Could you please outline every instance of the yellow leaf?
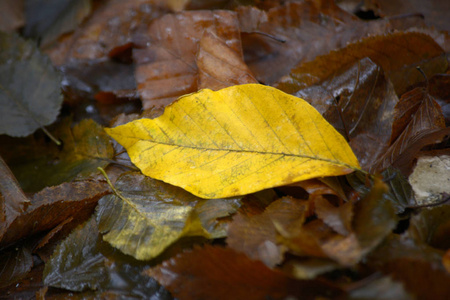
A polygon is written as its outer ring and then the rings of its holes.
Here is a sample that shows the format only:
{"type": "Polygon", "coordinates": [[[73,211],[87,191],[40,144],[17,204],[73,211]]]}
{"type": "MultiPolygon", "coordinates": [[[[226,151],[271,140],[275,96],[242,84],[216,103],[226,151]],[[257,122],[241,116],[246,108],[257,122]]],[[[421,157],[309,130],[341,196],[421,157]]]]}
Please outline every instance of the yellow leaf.
{"type": "Polygon", "coordinates": [[[316,177],[342,175],[359,168],[359,163],[345,139],[310,105],[304,100],[285,93],[271,87],[255,84],[247,84],[225,88],[216,92],[207,89],[182,97],[176,102],[166,108],[163,115],[155,119],[141,119],[110,129],[106,129],[108,134],[126,148],[133,163],[146,175],[179,186],[200,197],[207,198],[219,198],[247,194],[260,190],[316,177]]]}

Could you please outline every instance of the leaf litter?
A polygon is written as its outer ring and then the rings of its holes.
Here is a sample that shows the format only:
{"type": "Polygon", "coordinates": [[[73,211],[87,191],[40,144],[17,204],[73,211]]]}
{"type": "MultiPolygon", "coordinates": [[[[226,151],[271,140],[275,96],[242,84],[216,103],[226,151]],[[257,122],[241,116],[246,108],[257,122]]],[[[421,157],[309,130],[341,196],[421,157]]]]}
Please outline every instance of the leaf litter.
{"type": "MultiPolygon", "coordinates": [[[[403,299],[448,297],[448,192],[444,188],[432,202],[419,203],[407,178],[421,156],[437,157],[448,154],[448,35],[425,26],[429,22],[414,15],[363,21],[329,1],[280,2],[276,1],[248,1],[249,6],[241,6],[236,2],[171,1],[118,1],[92,2],[92,12],[73,31],[39,45],[65,75],[62,86],[58,80],[51,87],[57,92],[63,87],[64,103],[58,119],[48,130],[64,143],[57,147],[39,131],[30,130],[25,138],[0,136],[0,154],[4,161],[0,190],[2,237],[0,253],[2,265],[0,294],[13,297],[65,298],[69,296],[106,298],[151,296],[164,299],[231,298],[240,299],[342,297],[352,299],[385,297],[403,299]],[[175,108],[183,108],[185,118],[194,112],[190,106],[179,105],[201,89],[220,90],[248,83],[269,84],[308,101],[341,137],[363,170],[342,176],[322,173],[322,166],[316,167],[318,178],[299,181],[288,173],[295,173],[292,168],[267,170],[246,186],[275,173],[291,179],[280,184],[261,185],[237,198],[201,199],[179,188],[135,172],[126,150],[107,136],[103,128],[149,117],[153,123],[175,108]],[[122,198],[110,191],[97,169],[103,167],[122,198]],[[157,232],[170,233],[154,241],[157,232]],[[166,106],[187,92],[192,94],[166,106]],[[132,99],[142,101],[143,112],[137,104],[132,99]],[[176,214],[177,208],[186,210],[185,214],[176,214]],[[427,78],[415,69],[418,65],[427,78]],[[97,264],[88,263],[94,256],[97,264]]],[[[197,156],[182,155],[165,167],[194,163],[197,156]]],[[[2,54],[20,58],[25,45],[18,42],[2,54]]],[[[289,130],[280,130],[281,142],[301,145],[289,130]]],[[[275,119],[267,129],[287,119],[270,109],[264,120],[275,119]]],[[[246,119],[255,118],[255,109],[244,105],[246,101],[238,104],[246,119]]],[[[223,142],[214,130],[207,130],[199,139],[223,142]]],[[[176,138],[195,132],[194,127],[182,125],[176,138]]],[[[27,53],[35,53],[39,44],[27,42],[27,53]]],[[[242,176],[235,160],[231,160],[233,175],[242,176]]],[[[232,118],[222,123],[228,131],[235,122],[232,118]]],[[[275,142],[269,131],[261,130],[265,139],[275,142]]],[[[295,105],[289,105],[286,114],[297,113],[295,105]]],[[[249,145],[262,141],[260,137],[247,139],[249,145]]],[[[203,115],[200,111],[194,120],[201,123],[203,115]]],[[[233,97],[227,97],[225,104],[233,103],[233,97]]],[[[49,20],[35,28],[45,28],[49,20]]],[[[325,145],[335,145],[325,137],[325,145]]],[[[43,106],[38,109],[44,113],[49,107],[43,106]]]]}

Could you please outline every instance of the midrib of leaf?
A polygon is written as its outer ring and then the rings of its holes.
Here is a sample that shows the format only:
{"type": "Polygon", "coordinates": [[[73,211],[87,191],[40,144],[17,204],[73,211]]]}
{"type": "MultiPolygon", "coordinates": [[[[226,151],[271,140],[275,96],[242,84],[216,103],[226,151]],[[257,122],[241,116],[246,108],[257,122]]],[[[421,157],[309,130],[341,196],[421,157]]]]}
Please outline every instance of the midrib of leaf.
{"type": "MultiPolygon", "coordinates": [[[[314,156],[302,154],[295,154],[279,152],[274,152],[249,150],[243,149],[244,150],[236,149],[227,149],[200,147],[193,146],[183,145],[172,143],[158,142],[160,141],[144,140],[157,145],[164,145],[181,148],[187,148],[200,151],[228,152],[243,153],[248,154],[269,155],[291,157],[304,158],[318,160],[338,165],[347,167],[353,170],[357,170],[361,171],[360,169],[350,165],[342,162],[338,160],[334,160],[318,156],[314,156]]],[[[149,151],[152,147],[145,149],[145,151],[149,151]]]]}

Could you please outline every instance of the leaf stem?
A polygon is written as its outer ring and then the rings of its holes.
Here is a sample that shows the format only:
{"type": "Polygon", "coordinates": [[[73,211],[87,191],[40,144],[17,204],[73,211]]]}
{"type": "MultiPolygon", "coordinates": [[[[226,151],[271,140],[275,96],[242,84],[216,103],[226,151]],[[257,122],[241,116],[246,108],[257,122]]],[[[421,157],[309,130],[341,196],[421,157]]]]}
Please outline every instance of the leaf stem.
{"type": "Polygon", "coordinates": [[[121,198],[122,198],[120,194],[115,188],[111,182],[108,176],[102,167],[97,167],[97,168],[102,174],[105,178],[108,184],[111,188],[115,194],[121,198]]]}
{"type": "Polygon", "coordinates": [[[62,145],[61,144],[61,142],[52,135],[45,127],[41,126],[40,127],[49,138],[58,146],[62,145]]]}

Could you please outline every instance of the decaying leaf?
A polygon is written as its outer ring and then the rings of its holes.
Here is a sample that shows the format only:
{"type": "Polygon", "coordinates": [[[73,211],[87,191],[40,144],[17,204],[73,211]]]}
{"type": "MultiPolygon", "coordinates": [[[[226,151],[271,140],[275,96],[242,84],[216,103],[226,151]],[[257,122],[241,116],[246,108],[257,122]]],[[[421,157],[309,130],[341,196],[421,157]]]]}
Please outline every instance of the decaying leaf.
{"type": "MultiPolygon", "coordinates": [[[[142,26],[134,36],[133,42],[143,49],[133,50],[133,58],[137,65],[135,76],[139,92],[143,102],[143,108],[148,109],[154,106],[158,107],[167,105],[180,96],[197,91],[197,83],[198,71],[196,61],[196,55],[199,43],[206,31],[215,35],[218,40],[214,45],[220,48],[220,42],[226,44],[228,54],[242,58],[242,52],[239,34],[239,25],[235,12],[218,10],[214,11],[188,11],[176,14],[168,14],[154,21],[148,26],[142,26]]],[[[207,40],[203,40],[202,52],[199,57],[203,70],[208,71],[204,52],[208,49],[207,40]]],[[[230,58],[225,58],[230,61],[230,58]]]]}
{"type": "Polygon", "coordinates": [[[399,169],[406,175],[408,175],[414,157],[420,149],[429,144],[436,143],[446,135],[444,133],[441,138],[432,136],[441,131],[448,132],[448,128],[445,127],[445,121],[440,107],[424,88],[416,88],[405,94],[402,97],[397,105],[400,115],[397,122],[392,126],[404,127],[404,131],[393,128],[393,142],[384,155],[379,158],[372,166],[371,171],[381,171],[390,166],[393,166],[399,169]],[[396,130],[403,132],[395,138],[396,130]]]}
{"type": "Polygon", "coordinates": [[[30,235],[49,230],[55,227],[70,217],[76,217],[81,219],[89,217],[97,203],[98,199],[109,192],[108,185],[104,182],[87,181],[81,182],[65,183],[59,186],[47,188],[36,194],[31,198],[30,203],[25,212],[15,218],[1,240],[0,245],[5,246],[30,235]]]}
{"type": "MultiPolygon", "coordinates": [[[[442,48],[429,36],[423,33],[411,32],[397,32],[388,34],[369,37],[348,45],[340,50],[331,51],[328,55],[318,57],[312,61],[299,64],[291,70],[290,75],[284,77],[277,83],[276,87],[286,92],[293,94],[303,88],[313,85],[334,73],[343,67],[368,56],[372,61],[379,65],[388,76],[396,88],[396,83],[393,79],[392,75],[397,71],[401,73],[405,66],[413,65],[415,67],[419,63],[435,57],[442,57],[445,61],[442,48]]],[[[448,67],[445,63],[440,66],[441,70],[437,72],[442,72],[448,67]]],[[[424,77],[417,77],[416,81],[422,81],[424,77]]],[[[404,77],[398,76],[393,77],[404,80],[404,77]]],[[[410,86],[416,82],[412,81],[408,85],[410,86]]]]}
{"type": "Polygon", "coordinates": [[[10,0],[0,1],[0,30],[4,32],[11,32],[23,26],[25,22],[24,14],[23,9],[24,4],[23,1],[10,0]]]}
{"type": "Polygon", "coordinates": [[[60,75],[55,71],[48,58],[42,54],[32,42],[24,40],[15,34],[8,34],[0,32],[0,105],[2,109],[0,111],[0,134],[6,134],[17,137],[26,136],[32,133],[39,128],[50,124],[55,121],[60,109],[63,99],[60,93],[60,75]]]}
{"type": "Polygon", "coordinates": [[[151,276],[168,289],[176,297],[182,299],[260,299],[285,299],[290,296],[305,299],[312,299],[322,296],[335,297],[341,294],[339,290],[318,281],[302,281],[293,279],[279,271],[270,269],[260,262],[251,260],[245,255],[226,248],[208,246],[201,249],[197,248],[190,252],[184,253],[169,261],[165,262],[161,265],[146,271],[147,275],[151,276]]]}
{"type": "Polygon", "coordinates": [[[60,35],[74,30],[91,11],[91,0],[49,0],[31,0],[25,2],[26,25],[24,29],[24,35],[28,37],[40,38],[42,47],[56,40],[60,35]]]}
{"type": "Polygon", "coordinates": [[[113,156],[114,151],[109,137],[104,131],[102,127],[92,120],[88,119],[83,120],[72,128],[70,126],[70,119],[66,119],[60,123],[57,129],[52,133],[61,140],[63,144],[62,148],[58,147],[52,143],[45,142],[45,140],[27,140],[26,148],[21,150],[28,152],[26,157],[24,158],[21,153],[9,153],[9,162],[12,170],[22,187],[27,192],[36,192],[48,186],[53,186],[76,179],[83,179],[88,177],[94,173],[98,172],[97,167],[106,167],[113,156]]]}
{"type": "Polygon", "coordinates": [[[148,176],[179,186],[196,195],[206,198],[216,198],[247,194],[263,189],[321,176],[343,175],[359,168],[358,161],[341,135],[321,117],[319,113],[304,100],[286,94],[270,87],[252,84],[226,88],[216,92],[205,90],[181,98],[171,106],[167,107],[163,115],[155,119],[142,119],[111,129],[104,130],[126,148],[133,162],[148,176]]]}
{"type": "Polygon", "coordinates": [[[137,173],[130,173],[122,176],[115,184],[119,195],[110,195],[101,199],[97,211],[97,218],[100,232],[104,234],[103,239],[123,252],[141,260],[146,260],[156,257],[170,245],[184,236],[223,237],[224,231],[222,227],[216,228],[214,223],[216,219],[234,213],[239,206],[235,199],[219,199],[215,204],[223,209],[208,209],[204,203],[206,200],[201,199],[177,187],[149,178],[137,173]]]}
{"type": "Polygon", "coordinates": [[[2,158],[0,156],[0,241],[10,224],[19,216],[24,212],[29,201],[21,189],[17,181],[12,173],[2,158]]]}
{"type": "Polygon", "coordinates": [[[0,254],[0,265],[2,266],[0,272],[0,289],[16,282],[28,273],[31,269],[33,265],[33,260],[31,252],[29,247],[22,245],[18,245],[15,247],[9,248],[8,250],[4,251],[0,254]]]}
{"type": "Polygon", "coordinates": [[[283,197],[270,204],[262,214],[254,216],[247,216],[241,213],[234,217],[228,229],[227,245],[233,249],[247,254],[249,258],[262,261],[269,267],[273,267],[281,262],[283,258],[284,250],[277,241],[277,233],[274,223],[283,226],[288,227],[294,224],[301,224],[305,218],[308,206],[307,202],[289,197],[283,197]]]}

